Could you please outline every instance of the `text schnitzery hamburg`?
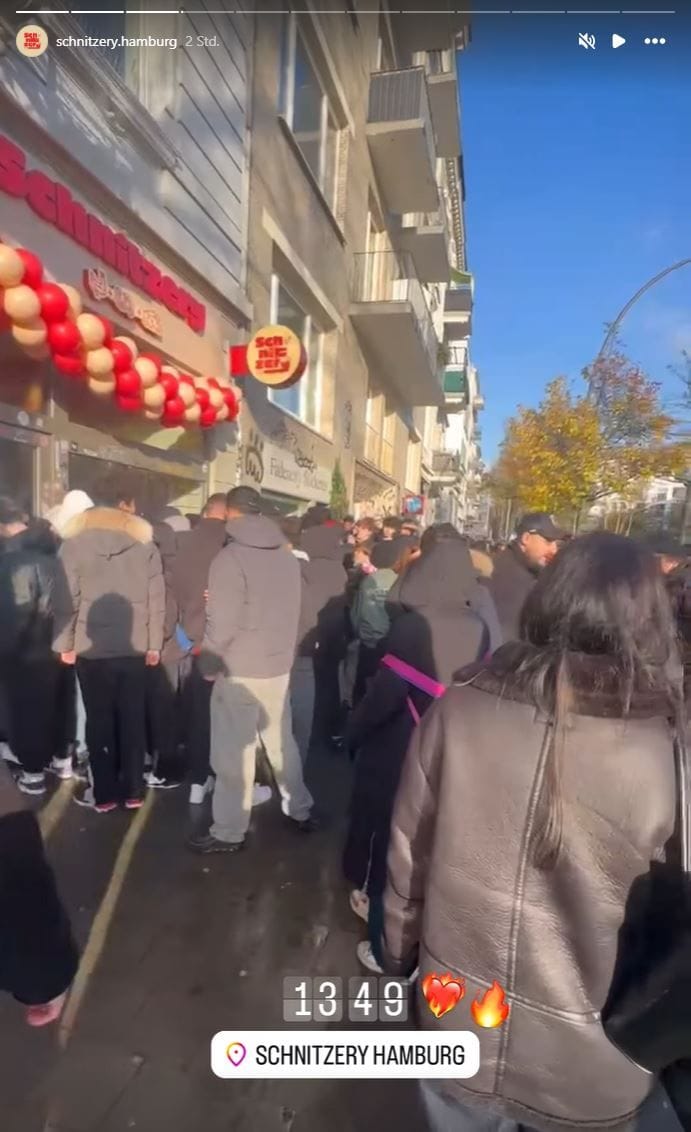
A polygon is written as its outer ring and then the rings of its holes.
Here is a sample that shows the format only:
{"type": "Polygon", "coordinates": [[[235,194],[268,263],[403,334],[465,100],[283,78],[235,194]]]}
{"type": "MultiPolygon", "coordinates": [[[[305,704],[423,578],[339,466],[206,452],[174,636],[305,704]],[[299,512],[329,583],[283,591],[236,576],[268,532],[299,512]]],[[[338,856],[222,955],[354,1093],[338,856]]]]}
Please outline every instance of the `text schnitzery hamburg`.
{"type": "Polygon", "coordinates": [[[72,239],[157,301],[161,302],[170,312],[184,320],[196,332],[204,331],[206,323],[206,307],[140,253],[140,250],[123,233],[115,232],[73,199],[68,189],[38,170],[27,170],[26,154],[6,137],[0,135],[0,191],[17,198],[24,199],[37,215],[72,239]]]}

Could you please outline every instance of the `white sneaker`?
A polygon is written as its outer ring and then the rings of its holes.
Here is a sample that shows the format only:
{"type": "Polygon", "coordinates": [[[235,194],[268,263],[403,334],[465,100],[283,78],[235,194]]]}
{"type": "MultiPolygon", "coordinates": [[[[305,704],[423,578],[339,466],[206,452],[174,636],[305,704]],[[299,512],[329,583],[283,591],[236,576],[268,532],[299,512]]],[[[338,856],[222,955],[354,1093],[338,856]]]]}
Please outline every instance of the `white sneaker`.
{"type": "Polygon", "coordinates": [[[361,890],[353,889],[350,894],[350,905],[353,912],[362,920],[367,923],[369,915],[369,898],[366,893],[361,890]]]}
{"type": "Polygon", "coordinates": [[[48,769],[52,773],[56,775],[61,780],[71,780],[73,777],[72,758],[71,757],[61,758],[54,757],[48,769]]]}
{"type": "Polygon", "coordinates": [[[19,765],[19,759],[15,756],[10,747],[5,741],[0,744],[0,758],[6,762],[16,765],[19,765]]]}
{"type": "Polygon", "coordinates": [[[358,960],[366,969],[376,974],[384,974],[383,970],[373,955],[371,944],[369,940],[365,940],[358,944],[356,950],[358,960]]]}
{"type": "Polygon", "coordinates": [[[28,773],[23,770],[16,782],[20,791],[28,795],[37,796],[44,794],[46,792],[45,777],[44,773],[28,773]]]}
{"type": "Polygon", "coordinates": [[[255,784],[253,788],[252,807],[256,807],[266,803],[271,799],[273,793],[271,787],[258,784],[255,784]]]}
{"type": "Polygon", "coordinates": [[[190,790],[189,803],[195,805],[202,804],[206,796],[213,792],[215,781],[213,776],[209,776],[204,784],[192,784],[190,790]]]}
{"type": "Polygon", "coordinates": [[[179,780],[157,775],[154,771],[149,771],[144,774],[144,779],[145,783],[149,788],[166,790],[178,788],[182,784],[179,780]]]}

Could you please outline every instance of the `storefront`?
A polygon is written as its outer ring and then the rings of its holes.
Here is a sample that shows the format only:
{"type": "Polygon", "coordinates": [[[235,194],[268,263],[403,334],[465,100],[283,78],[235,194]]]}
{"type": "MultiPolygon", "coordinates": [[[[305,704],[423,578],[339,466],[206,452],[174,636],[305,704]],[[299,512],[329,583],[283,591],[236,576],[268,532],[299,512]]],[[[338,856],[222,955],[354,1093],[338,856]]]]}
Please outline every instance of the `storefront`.
{"type": "Polygon", "coordinates": [[[210,490],[226,490],[237,482],[237,443],[232,411],[225,414],[214,427],[204,428],[203,407],[194,400],[208,375],[229,389],[228,346],[244,337],[240,319],[199,293],[177,262],[173,268],[147,247],[139,221],[131,214],[131,232],[120,204],[110,215],[107,195],[98,193],[92,183],[69,184],[41,158],[26,152],[17,141],[3,135],[0,139],[0,242],[14,249],[26,248],[42,261],[45,281],[61,283],[77,292],[84,310],[109,320],[115,336],[123,336],[133,345],[133,356],[152,355],[159,374],[176,374],[189,384],[193,403],[174,401],[180,418],[167,417],[163,405],[172,406],[177,393],[168,389],[165,403],[142,388],[139,411],[124,408],[129,400],[85,374],[73,377],[56,369],[55,356],[39,357],[42,348],[25,348],[33,326],[46,324],[40,319],[26,321],[26,335],[16,335],[10,319],[0,324],[0,489],[45,512],[69,488],[92,490],[97,480],[125,465],[139,482],[142,510],[149,512],[169,503],[187,511],[198,511],[210,490]]]}
{"type": "Polygon", "coordinates": [[[398,484],[392,479],[383,475],[367,464],[356,460],[355,467],[354,490],[354,510],[357,518],[368,516],[380,518],[386,515],[398,514],[400,509],[400,489],[398,484]]]}

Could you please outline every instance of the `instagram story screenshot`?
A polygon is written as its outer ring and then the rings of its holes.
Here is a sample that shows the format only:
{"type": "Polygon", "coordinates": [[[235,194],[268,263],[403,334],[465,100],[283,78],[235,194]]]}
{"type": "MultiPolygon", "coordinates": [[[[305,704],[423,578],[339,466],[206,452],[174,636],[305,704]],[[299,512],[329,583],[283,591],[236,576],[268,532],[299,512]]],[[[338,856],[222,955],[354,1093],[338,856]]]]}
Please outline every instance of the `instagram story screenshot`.
{"type": "Polygon", "coordinates": [[[200,0],[173,9],[163,0],[17,0],[0,8],[0,1127],[8,1132],[676,1132],[691,1127],[691,0],[378,0],[200,0]]]}

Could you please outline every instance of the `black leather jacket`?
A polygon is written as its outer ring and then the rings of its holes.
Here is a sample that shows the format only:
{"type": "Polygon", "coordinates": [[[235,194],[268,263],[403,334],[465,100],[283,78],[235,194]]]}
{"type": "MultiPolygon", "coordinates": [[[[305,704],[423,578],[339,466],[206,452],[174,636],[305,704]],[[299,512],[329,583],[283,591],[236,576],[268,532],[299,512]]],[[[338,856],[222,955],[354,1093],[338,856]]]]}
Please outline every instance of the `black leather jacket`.
{"type": "Polygon", "coordinates": [[[6,541],[4,551],[0,557],[0,656],[6,662],[13,659],[30,660],[42,659],[51,655],[53,622],[52,597],[57,567],[55,553],[57,543],[43,524],[36,524],[6,541]]]}

